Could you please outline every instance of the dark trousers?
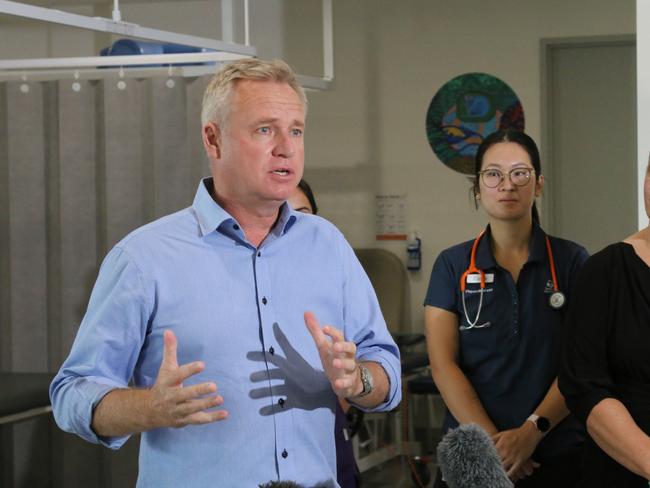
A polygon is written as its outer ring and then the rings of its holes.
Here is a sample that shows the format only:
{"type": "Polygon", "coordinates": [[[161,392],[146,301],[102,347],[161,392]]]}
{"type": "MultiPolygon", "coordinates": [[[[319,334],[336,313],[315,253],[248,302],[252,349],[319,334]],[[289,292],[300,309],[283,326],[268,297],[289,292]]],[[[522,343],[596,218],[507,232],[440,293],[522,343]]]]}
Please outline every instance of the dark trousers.
{"type": "MultiPolygon", "coordinates": [[[[573,488],[577,486],[581,473],[582,449],[573,449],[545,460],[540,466],[534,470],[533,474],[519,481],[514,485],[518,488],[573,488]]],[[[448,485],[442,480],[441,471],[439,470],[434,484],[434,488],[448,488],[448,485]]]]}
{"type": "Polygon", "coordinates": [[[343,411],[338,401],[336,402],[335,423],[335,436],[337,463],[337,480],[341,488],[356,488],[360,485],[359,481],[360,477],[359,471],[354,456],[351,439],[348,434],[349,430],[348,421],[346,415],[343,411]]]}

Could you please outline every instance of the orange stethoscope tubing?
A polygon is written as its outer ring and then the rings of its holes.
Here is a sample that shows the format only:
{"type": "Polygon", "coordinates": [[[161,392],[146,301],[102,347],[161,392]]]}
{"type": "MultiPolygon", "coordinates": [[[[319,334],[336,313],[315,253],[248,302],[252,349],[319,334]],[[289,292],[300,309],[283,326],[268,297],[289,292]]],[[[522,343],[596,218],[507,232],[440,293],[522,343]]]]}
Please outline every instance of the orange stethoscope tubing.
{"type": "MultiPolygon", "coordinates": [[[[480,328],[488,326],[489,322],[482,325],[477,325],[482,307],[483,297],[486,279],[484,271],[476,266],[476,253],[478,245],[486,230],[483,230],[477,237],[474,242],[471,250],[469,267],[462,273],[460,281],[460,286],[463,308],[469,326],[462,327],[462,329],[480,328]],[[467,277],[473,274],[478,274],[480,277],[479,303],[476,315],[473,321],[469,318],[465,301],[467,277]]],[[[549,237],[547,235],[545,239],[551,274],[553,285],[553,292],[549,299],[549,303],[552,308],[557,309],[561,308],[565,302],[565,296],[559,289],[554,259],[549,237]]]]}

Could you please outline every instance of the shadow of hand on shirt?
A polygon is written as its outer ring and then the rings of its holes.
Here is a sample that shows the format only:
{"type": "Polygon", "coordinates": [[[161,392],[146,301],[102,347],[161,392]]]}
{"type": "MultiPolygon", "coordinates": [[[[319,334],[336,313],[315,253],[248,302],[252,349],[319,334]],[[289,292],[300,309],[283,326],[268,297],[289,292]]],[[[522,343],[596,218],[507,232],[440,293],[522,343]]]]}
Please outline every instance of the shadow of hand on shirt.
{"type": "Polygon", "coordinates": [[[250,378],[254,383],[273,382],[273,384],[251,390],[249,395],[252,399],[273,398],[273,403],[260,408],[260,415],[267,416],[295,409],[314,410],[320,408],[329,408],[333,413],[335,404],[331,386],[322,369],[316,369],[300,355],[290,343],[278,325],[274,324],[273,329],[274,335],[285,356],[280,355],[278,350],[274,354],[264,351],[252,351],[247,354],[247,359],[260,362],[263,366],[266,360],[266,369],[252,373],[250,378]]]}

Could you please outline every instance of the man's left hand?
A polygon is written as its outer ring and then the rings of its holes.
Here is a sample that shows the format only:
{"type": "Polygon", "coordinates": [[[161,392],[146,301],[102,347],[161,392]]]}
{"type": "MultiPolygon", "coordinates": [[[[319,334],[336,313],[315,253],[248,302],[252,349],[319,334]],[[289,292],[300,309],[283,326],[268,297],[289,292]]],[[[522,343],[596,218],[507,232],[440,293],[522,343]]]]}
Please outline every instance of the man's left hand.
{"type": "Polygon", "coordinates": [[[321,326],[315,315],[311,312],[305,312],[304,317],[305,323],[316,344],[324,371],[331,384],[336,395],[340,398],[350,398],[359,394],[363,389],[356,359],[356,346],[354,342],[346,341],[342,331],[330,325],[321,326]]]}

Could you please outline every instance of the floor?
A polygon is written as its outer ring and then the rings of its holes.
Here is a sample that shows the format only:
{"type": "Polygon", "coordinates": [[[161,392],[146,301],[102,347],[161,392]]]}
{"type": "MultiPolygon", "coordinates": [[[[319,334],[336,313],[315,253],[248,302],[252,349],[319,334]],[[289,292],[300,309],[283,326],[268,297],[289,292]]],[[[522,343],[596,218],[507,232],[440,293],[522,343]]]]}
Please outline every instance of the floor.
{"type": "Polygon", "coordinates": [[[362,488],[430,488],[437,473],[437,466],[434,452],[441,438],[441,425],[445,410],[444,405],[438,396],[421,395],[409,400],[407,409],[411,414],[405,419],[400,415],[378,415],[366,414],[353,439],[358,460],[362,460],[358,466],[380,464],[363,472],[361,476],[362,488]],[[399,434],[402,440],[408,441],[402,448],[410,451],[410,456],[397,456],[383,462],[368,458],[381,451],[390,456],[395,456],[395,441],[399,434]],[[413,472],[417,473],[420,483],[416,482],[416,476],[413,472]]]}
{"type": "Polygon", "coordinates": [[[432,486],[432,482],[437,470],[434,460],[427,462],[412,462],[413,469],[415,469],[422,484],[418,485],[415,480],[408,462],[405,458],[394,458],[394,459],[374,468],[369,470],[362,474],[362,488],[416,488],[419,486],[428,488],[432,486]]]}

